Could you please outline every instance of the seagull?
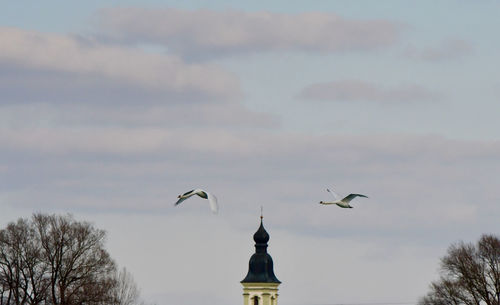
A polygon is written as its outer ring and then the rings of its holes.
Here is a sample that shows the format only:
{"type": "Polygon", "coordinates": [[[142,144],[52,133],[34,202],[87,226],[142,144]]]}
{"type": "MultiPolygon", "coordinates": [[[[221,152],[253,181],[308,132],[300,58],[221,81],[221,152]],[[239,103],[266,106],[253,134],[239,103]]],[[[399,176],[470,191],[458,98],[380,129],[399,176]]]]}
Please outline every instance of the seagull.
{"type": "Polygon", "coordinates": [[[340,207],[343,208],[353,208],[349,203],[350,201],[356,197],[361,197],[368,198],[367,196],[360,194],[350,194],[343,198],[344,199],[339,199],[340,197],[335,193],[327,189],[327,191],[331,193],[334,197],[335,201],[330,202],[320,201],[320,204],[326,205],[335,204],[340,207]]]}
{"type": "Polygon", "coordinates": [[[202,198],[207,199],[208,199],[210,206],[211,209],[213,213],[217,213],[218,211],[217,199],[214,195],[207,192],[201,189],[195,189],[178,196],[178,198],[179,198],[175,204],[175,206],[176,206],[185,200],[191,197],[192,196],[197,195],[202,198]]]}

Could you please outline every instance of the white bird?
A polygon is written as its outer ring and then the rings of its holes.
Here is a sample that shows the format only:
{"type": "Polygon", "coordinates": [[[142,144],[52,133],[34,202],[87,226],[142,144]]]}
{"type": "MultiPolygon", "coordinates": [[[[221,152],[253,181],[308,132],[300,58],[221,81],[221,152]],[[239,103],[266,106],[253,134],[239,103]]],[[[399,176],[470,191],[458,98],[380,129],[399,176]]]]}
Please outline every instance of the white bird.
{"type": "Polygon", "coordinates": [[[217,199],[214,195],[207,192],[201,189],[195,189],[178,196],[178,198],[179,198],[175,204],[175,206],[176,206],[185,200],[191,197],[192,196],[197,195],[202,198],[207,199],[208,199],[210,206],[211,209],[213,213],[217,213],[218,211],[217,199]]]}
{"type": "Polygon", "coordinates": [[[345,197],[342,199],[335,193],[327,189],[327,191],[331,193],[334,197],[336,201],[328,202],[320,201],[320,204],[326,205],[335,204],[338,206],[342,208],[353,208],[349,203],[351,202],[350,201],[356,197],[361,197],[368,198],[367,196],[360,194],[350,194],[345,197]]]}

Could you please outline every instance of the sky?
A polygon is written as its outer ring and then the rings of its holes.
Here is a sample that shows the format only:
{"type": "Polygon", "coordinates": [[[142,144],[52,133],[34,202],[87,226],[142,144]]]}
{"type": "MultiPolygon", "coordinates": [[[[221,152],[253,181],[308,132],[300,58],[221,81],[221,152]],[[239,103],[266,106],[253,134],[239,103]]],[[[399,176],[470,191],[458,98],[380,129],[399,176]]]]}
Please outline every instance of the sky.
{"type": "Polygon", "coordinates": [[[254,247],[252,236],[258,227],[261,205],[276,275],[280,281],[279,305],[406,303],[415,304],[439,275],[439,263],[449,246],[458,241],[475,242],[483,233],[499,234],[500,170],[500,40],[498,36],[500,3],[496,1],[238,1],[47,1],[36,2],[0,1],[0,226],[37,212],[73,215],[107,231],[107,249],[118,265],[131,272],[147,303],[161,305],[234,304],[243,303],[241,281],[245,276],[254,247]],[[195,197],[174,208],[177,195],[198,187],[217,195],[221,211],[213,216],[206,201],[195,197]],[[352,201],[353,210],[317,204],[331,198],[326,187],[340,194],[359,193],[369,196],[352,201]]]}

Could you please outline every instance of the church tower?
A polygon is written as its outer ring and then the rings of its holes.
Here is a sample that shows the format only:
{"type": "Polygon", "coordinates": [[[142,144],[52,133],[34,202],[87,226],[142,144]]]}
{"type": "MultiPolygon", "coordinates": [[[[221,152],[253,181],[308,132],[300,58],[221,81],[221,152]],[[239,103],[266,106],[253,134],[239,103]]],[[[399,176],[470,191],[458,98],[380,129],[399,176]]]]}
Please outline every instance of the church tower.
{"type": "Polygon", "coordinates": [[[273,270],[273,262],[271,257],[267,252],[269,236],[263,225],[262,216],[259,228],[253,237],[255,244],[255,253],[250,257],[248,274],[246,276],[241,282],[243,289],[244,305],[277,305],[278,291],[278,287],[281,282],[276,277],[273,270]]]}

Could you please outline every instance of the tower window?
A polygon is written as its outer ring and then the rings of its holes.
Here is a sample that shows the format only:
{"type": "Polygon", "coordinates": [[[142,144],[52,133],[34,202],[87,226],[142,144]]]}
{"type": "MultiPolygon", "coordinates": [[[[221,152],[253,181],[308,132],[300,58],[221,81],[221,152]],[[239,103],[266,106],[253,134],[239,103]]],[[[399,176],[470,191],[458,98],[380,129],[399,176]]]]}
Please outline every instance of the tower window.
{"type": "Polygon", "coordinates": [[[253,299],[253,305],[259,305],[259,297],[258,296],[254,296],[253,299]]]}

